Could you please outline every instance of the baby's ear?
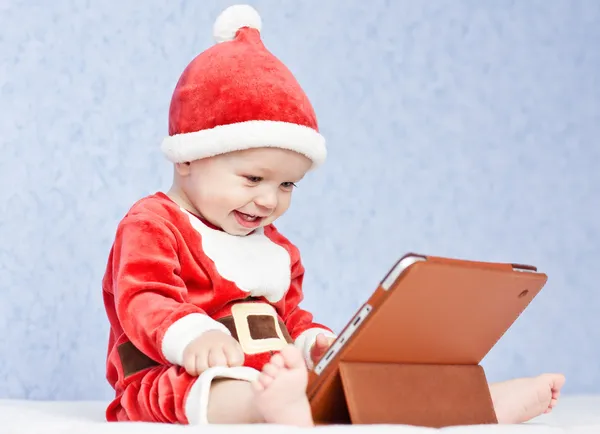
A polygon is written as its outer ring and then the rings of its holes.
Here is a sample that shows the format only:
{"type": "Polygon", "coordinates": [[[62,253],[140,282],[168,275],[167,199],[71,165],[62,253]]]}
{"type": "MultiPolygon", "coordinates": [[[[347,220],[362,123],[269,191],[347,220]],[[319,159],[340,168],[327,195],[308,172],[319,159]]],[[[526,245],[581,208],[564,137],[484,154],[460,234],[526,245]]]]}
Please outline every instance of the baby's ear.
{"type": "Polygon", "coordinates": [[[191,170],[191,163],[189,162],[181,162],[179,163],[175,163],[175,169],[177,173],[181,176],[188,176],[191,170]]]}

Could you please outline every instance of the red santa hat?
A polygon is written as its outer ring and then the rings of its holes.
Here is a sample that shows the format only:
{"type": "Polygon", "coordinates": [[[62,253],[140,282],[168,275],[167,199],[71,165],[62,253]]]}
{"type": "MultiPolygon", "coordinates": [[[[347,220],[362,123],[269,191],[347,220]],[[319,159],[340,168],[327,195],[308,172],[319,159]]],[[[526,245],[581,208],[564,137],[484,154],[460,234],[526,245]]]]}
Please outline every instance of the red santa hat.
{"type": "Polygon", "coordinates": [[[326,157],[325,139],[319,132],[315,112],[308,98],[293,75],[285,65],[266,49],[261,40],[260,32],[262,24],[260,16],[251,6],[237,5],[225,9],[214,23],[213,35],[217,43],[193,59],[183,72],[173,93],[169,114],[169,135],[163,141],[161,149],[171,162],[185,162],[233,151],[261,147],[276,147],[296,151],[313,160],[313,168],[323,163],[326,157]]]}

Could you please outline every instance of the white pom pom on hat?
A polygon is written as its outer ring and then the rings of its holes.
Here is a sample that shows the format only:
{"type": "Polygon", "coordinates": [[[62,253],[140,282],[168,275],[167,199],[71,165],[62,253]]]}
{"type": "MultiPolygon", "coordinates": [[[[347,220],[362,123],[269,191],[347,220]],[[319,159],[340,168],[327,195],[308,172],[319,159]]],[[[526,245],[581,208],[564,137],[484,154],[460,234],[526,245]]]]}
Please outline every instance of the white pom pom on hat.
{"type": "Polygon", "coordinates": [[[217,18],[213,26],[213,36],[215,41],[219,43],[229,41],[234,39],[237,32],[243,27],[254,28],[260,32],[262,27],[262,21],[258,12],[252,7],[248,5],[233,5],[224,10],[217,18]]]}

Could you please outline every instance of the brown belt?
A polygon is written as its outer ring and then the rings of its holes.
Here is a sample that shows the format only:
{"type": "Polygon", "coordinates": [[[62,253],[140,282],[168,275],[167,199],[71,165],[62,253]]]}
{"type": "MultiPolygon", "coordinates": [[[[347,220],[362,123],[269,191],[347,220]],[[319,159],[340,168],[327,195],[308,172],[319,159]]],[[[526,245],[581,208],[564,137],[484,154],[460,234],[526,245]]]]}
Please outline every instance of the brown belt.
{"type": "MultiPolygon", "coordinates": [[[[264,303],[247,302],[234,305],[231,310],[232,314],[217,320],[229,330],[233,338],[239,342],[245,354],[253,354],[279,350],[293,341],[284,323],[279,317],[273,307],[264,303]]],[[[117,349],[125,377],[129,376],[150,367],[159,366],[157,362],[147,356],[129,341],[119,345],[117,349]]]]}
{"type": "Polygon", "coordinates": [[[249,302],[245,303],[239,303],[232,306],[231,315],[217,320],[227,327],[231,334],[240,344],[245,354],[255,354],[263,352],[276,351],[293,342],[293,341],[284,323],[279,317],[275,309],[269,304],[257,302],[249,302]]]}

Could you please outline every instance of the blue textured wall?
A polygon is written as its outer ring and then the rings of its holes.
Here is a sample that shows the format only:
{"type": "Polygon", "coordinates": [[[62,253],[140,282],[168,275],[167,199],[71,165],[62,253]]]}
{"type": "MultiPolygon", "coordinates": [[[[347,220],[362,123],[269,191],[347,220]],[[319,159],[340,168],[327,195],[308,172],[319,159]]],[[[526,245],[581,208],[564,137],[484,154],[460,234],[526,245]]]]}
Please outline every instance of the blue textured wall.
{"type": "MultiPolygon", "coordinates": [[[[331,152],[328,164],[301,184],[290,212],[279,226],[300,245],[308,271],[306,304],[322,320],[339,330],[399,255],[409,251],[476,259],[534,263],[551,276],[545,291],[484,361],[491,380],[558,370],[567,373],[569,393],[600,392],[600,301],[598,265],[600,258],[600,176],[597,171],[600,158],[600,1],[372,1],[261,1],[252,2],[263,15],[265,43],[293,70],[313,101],[331,152]]],[[[107,325],[102,311],[100,281],[116,224],[131,203],[143,195],[168,187],[170,169],[157,148],[166,131],[169,96],[182,69],[197,53],[210,45],[213,19],[230,1],[22,1],[12,0],[0,5],[0,208],[0,397],[43,399],[91,399],[111,396],[103,378],[107,325]]]]}

